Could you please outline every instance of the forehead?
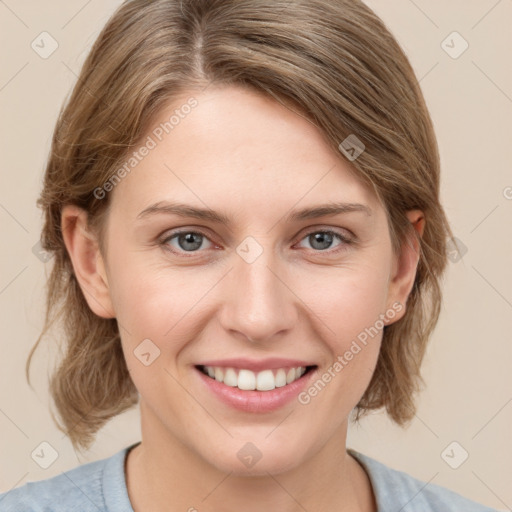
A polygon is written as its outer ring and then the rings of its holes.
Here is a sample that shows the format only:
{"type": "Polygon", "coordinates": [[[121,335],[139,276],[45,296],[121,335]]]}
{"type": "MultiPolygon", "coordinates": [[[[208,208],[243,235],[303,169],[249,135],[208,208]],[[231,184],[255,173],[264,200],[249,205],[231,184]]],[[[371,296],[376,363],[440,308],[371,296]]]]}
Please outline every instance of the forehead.
{"type": "Polygon", "coordinates": [[[234,86],[215,87],[211,85],[204,91],[190,90],[172,101],[155,116],[148,131],[134,149],[139,154],[125,178],[116,186],[112,200],[131,217],[157,201],[177,201],[226,210],[232,205],[235,210],[262,214],[264,210],[289,209],[295,205],[304,206],[315,203],[338,202],[361,202],[376,207],[378,202],[373,191],[358,178],[349,162],[330,147],[322,131],[307,119],[276,101],[251,90],[234,86]],[[142,151],[143,145],[151,149],[142,151]]]}

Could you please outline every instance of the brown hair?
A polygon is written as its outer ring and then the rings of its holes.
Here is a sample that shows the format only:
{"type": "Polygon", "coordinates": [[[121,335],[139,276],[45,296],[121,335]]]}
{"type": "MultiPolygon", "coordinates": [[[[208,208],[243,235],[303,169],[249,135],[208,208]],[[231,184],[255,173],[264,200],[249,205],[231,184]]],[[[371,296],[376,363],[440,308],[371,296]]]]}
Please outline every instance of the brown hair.
{"type": "Polygon", "coordinates": [[[447,264],[446,240],[453,235],[439,200],[440,162],[432,123],[417,81],[408,59],[381,20],[360,0],[128,0],[119,7],[102,30],[84,64],[76,84],[57,121],[39,203],[44,213],[42,247],[53,254],[53,268],[47,284],[47,308],[44,328],[27,359],[26,374],[29,382],[30,359],[42,338],[54,323],[61,322],[65,332],[65,354],[50,379],[50,391],[63,424],[57,426],[68,435],[75,448],[89,448],[97,432],[109,419],[138,403],[138,394],[125,364],[116,320],[99,318],[90,310],[77,281],[63,239],[60,224],[63,205],[74,204],[86,210],[91,226],[97,229],[101,239],[102,216],[107,211],[109,196],[99,200],[93,192],[106,182],[145,133],[157,113],[181,92],[210,84],[240,84],[296,107],[323,131],[330,145],[338,151],[340,143],[352,134],[364,143],[366,149],[352,162],[354,172],[372,187],[386,209],[395,254],[414,231],[404,212],[415,208],[424,211],[426,223],[420,243],[420,257],[414,286],[408,298],[406,316],[384,328],[382,345],[374,375],[356,410],[356,420],[369,410],[385,407],[392,420],[404,426],[416,413],[413,397],[423,382],[419,370],[428,339],[438,320],[442,296],[439,282],[447,264]]]}

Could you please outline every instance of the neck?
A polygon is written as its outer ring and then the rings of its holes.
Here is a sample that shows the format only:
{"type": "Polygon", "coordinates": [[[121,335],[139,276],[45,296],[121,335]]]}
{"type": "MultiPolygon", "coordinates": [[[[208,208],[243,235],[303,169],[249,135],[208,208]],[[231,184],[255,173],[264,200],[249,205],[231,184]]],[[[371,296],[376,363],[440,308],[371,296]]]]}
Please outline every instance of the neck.
{"type": "Polygon", "coordinates": [[[298,512],[303,510],[353,512],[377,512],[375,500],[368,476],[362,467],[346,451],[346,423],[342,432],[338,431],[317,451],[310,457],[291,469],[280,472],[251,476],[222,471],[208,462],[175,437],[169,435],[168,431],[153,418],[149,421],[144,421],[150,412],[145,410],[142,416],[142,442],[128,453],[125,470],[129,497],[135,512],[147,510],[164,511],[214,512],[219,510],[255,512],[277,509],[283,512],[298,512]]]}

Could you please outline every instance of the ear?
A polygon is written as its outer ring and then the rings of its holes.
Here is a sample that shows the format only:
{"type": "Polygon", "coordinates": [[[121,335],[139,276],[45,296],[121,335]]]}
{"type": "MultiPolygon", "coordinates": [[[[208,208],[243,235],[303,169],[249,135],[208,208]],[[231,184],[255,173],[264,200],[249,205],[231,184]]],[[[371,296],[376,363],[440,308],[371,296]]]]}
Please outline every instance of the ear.
{"type": "MultiPolygon", "coordinates": [[[[404,316],[406,311],[406,303],[415,281],[420,248],[419,243],[414,232],[411,232],[406,242],[402,245],[399,255],[395,259],[390,277],[388,292],[388,310],[398,301],[403,307],[397,312],[392,321],[385,322],[388,324],[395,322],[404,316]]],[[[409,210],[406,214],[414,229],[421,237],[424,231],[425,219],[423,212],[419,210],[409,210]]]]}
{"type": "Polygon", "coordinates": [[[64,242],[72,263],[75,275],[86,300],[91,310],[101,318],[116,318],[110,295],[104,263],[96,237],[88,230],[87,211],[73,205],[65,205],[62,211],[61,218],[61,226],[64,242]]]}

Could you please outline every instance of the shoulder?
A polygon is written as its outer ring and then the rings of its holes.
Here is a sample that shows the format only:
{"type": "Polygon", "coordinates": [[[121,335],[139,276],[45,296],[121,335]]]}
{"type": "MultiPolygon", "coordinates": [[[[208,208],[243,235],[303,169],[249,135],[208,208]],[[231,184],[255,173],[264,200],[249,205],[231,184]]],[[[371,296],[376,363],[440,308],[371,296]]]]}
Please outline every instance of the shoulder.
{"type": "MultiPolygon", "coordinates": [[[[33,482],[29,482],[21,486],[0,494],[0,512],[56,512],[74,510],[79,510],[83,512],[103,512],[108,510],[105,495],[105,486],[111,483],[124,485],[124,458],[127,447],[111,457],[96,461],[87,463],[47,479],[33,482]],[[121,481],[120,471],[123,475],[121,481]]],[[[120,491],[115,489],[108,489],[106,494],[120,491]]]]}
{"type": "Polygon", "coordinates": [[[348,448],[349,453],[356,458],[368,473],[377,501],[379,511],[383,512],[399,510],[403,512],[436,512],[440,511],[447,512],[498,512],[495,510],[470,500],[446,488],[432,483],[419,480],[404,472],[393,469],[370,457],[348,448]]]}

